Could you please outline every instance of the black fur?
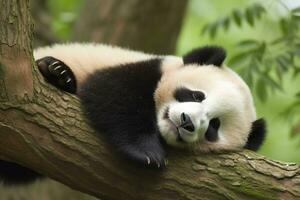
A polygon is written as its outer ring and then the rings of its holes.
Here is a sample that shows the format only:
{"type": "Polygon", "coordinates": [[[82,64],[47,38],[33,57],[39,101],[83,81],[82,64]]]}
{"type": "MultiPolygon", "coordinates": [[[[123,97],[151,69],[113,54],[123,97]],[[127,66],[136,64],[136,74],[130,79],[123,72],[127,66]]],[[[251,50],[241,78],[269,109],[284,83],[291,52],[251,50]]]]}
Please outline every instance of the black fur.
{"type": "Polygon", "coordinates": [[[206,47],[198,48],[191,51],[185,55],[183,57],[184,64],[190,64],[209,65],[214,65],[220,67],[224,61],[226,57],[226,53],[224,49],[220,47],[212,46],[208,46],[206,47]]]}
{"type": "Polygon", "coordinates": [[[6,185],[14,185],[21,184],[30,183],[38,179],[43,177],[42,175],[30,169],[24,167],[17,164],[5,161],[0,160],[0,182],[1,182],[6,185]]]}
{"type": "Polygon", "coordinates": [[[253,122],[252,125],[251,131],[246,145],[245,148],[248,149],[255,151],[256,151],[259,149],[263,142],[265,138],[266,132],[266,124],[265,120],[261,118],[253,122]]]}
{"type": "Polygon", "coordinates": [[[93,126],[100,134],[104,134],[113,145],[123,154],[128,158],[144,165],[154,166],[159,167],[164,165],[165,152],[159,137],[160,137],[156,123],[155,104],[153,96],[158,83],[161,77],[160,67],[161,63],[161,59],[152,59],[150,60],[121,65],[97,71],[91,75],[82,85],[79,89],[78,95],[81,100],[82,105],[87,117],[93,126]],[[147,156],[150,159],[148,164],[147,156]]]}
{"type": "Polygon", "coordinates": [[[76,93],[76,80],[74,75],[70,68],[64,63],[61,61],[55,58],[48,56],[37,60],[36,63],[39,69],[47,81],[55,86],[60,89],[74,94],[76,93]]]}
{"type": "Polygon", "coordinates": [[[179,102],[202,102],[205,98],[205,94],[203,92],[199,91],[194,91],[184,87],[179,87],[181,88],[177,88],[174,93],[174,98],[179,102]]]}
{"type": "Polygon", "coordinates": [[[214,118],[210,120],[208,128],[206,132],[205,133],[205,137],[208,141],[213,142],[217,141],[218,139],[219,133],[218,135],[219,128],[221,124],[220,119],[218,118],[214,118]]]}

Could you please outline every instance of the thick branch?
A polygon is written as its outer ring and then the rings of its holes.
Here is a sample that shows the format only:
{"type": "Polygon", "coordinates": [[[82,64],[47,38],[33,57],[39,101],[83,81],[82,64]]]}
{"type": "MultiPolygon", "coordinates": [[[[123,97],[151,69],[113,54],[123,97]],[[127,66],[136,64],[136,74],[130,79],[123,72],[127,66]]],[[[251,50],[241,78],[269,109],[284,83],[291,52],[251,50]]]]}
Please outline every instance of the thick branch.
{"type": "Polygon", "coordinates": [[[0,147],[1,157],[27,166],[81,191],[106,199],[130,199],[254,199],[296,199],[300,197],[300,179],[299,166],[292,164],[290,165],[268,160],[263,157],[250,152],[246,152],[214,155],[210,154],[203,154],[193,155],[189,152],[170,151],[169,164],[166,170],[152,170],[139,169],[121,158],[102,138],[100,134],[94,133],[85,122],[76,98],[62,93],[53,88],[49,89],[45,83],[37,79],[34,89],[34,100],[29,99],[13,103],[4,101],[0,106],[0,147]]]}

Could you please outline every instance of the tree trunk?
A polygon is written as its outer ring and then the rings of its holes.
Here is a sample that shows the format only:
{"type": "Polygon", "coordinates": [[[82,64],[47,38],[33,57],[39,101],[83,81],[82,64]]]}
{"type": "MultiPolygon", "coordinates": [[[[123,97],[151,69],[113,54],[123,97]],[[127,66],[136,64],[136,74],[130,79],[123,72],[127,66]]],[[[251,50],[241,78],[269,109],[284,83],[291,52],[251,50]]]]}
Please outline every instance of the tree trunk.
{"type": "Polygon", "coordinates": [[[223,154],[200,154],[194,155],[190,152],[184,152],[180,150],[170,150],[169,157],[169,164],[165,170],[148,170],[138,168],[120,157],[111,146],[106,144],[101,135],[94,132],[87,124],[82,115],[78,99],[74,96],[61,92],[44,82],[37,69],[33,67],[30,42],[32,26],[28,12],[28,0],[0,0],[2,11],[0,15],[0,84],[0,158],[22,164],[59,181],[71,187],[104,199],[114,200],[145,199],[153,200],[162,199],[180,199],[185,200],[208,199],[300,199],[300,167],[294,164],[287,164],[270,160],[249,151],[223,154]]]}
{"type": "Polygon", "coordinates": [[[171,0],[153,0],[149,1],[141,0],[129,0],[125,1],[121,0],[87,0],[75,27],[74,40],[77,41],[94,41],[112,44],[116,44],[124,47],[128,47],[132,49],[141,50],[151,53],[162,54],[167,54],[174,53],[177,39],[181,26],[186,8],[187,0],[179,0],[175,1],[171,0]]]}

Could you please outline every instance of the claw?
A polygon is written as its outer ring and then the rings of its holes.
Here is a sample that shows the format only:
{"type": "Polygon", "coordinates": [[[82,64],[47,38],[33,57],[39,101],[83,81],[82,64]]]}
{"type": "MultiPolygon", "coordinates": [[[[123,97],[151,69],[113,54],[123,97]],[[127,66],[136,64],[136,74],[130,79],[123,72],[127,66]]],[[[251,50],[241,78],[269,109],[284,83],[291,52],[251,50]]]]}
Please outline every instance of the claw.
{"type": "Polygon", "coordinates": [[[63,75],[66,71],[67,70],[64,70],[59,74],[63,75]]]}
{"type": "Polygon", "coordinates": [[[148,166],[150,163],[150,159],[147,155],[146,157],[148,166]]]}
{"type": "Polygon", "coordinates": [[[57,70],[63,66],[58,65],[60,66],[55,67],[54,70],[57,70]]]}
{"type": "Polygon", "coordinates": [[[71,82],[71,78],[67,78],[69,79],[65,82],[67,83],[71,82]]]}
{"type": "Polygon", "coordinates": [[[164,163],[166,167],[168,164],[168,160],[166,159],[164,159],[164,163]]]}
{"type": "Polygon", "coordinates": [[[160,168],[160,163],[157,162],[157,167],[160,168]]]}
{"type": "Polygon", "coordinates": [[[57,61],[53,62],[53,63],[49,65],[49,67],[54,65],[60,62],[58,61],[57,61]]]}

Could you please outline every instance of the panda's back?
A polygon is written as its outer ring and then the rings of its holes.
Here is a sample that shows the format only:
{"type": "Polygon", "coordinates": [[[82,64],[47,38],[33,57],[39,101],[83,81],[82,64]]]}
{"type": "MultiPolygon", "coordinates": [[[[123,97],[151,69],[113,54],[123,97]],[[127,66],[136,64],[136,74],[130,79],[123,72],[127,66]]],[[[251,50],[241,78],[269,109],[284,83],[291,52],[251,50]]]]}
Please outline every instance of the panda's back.
{"type": "Polygon", "coordinates": [[[87,44],[77,43],[73,43],[69,44],[57,44],[50,46],[36,49],[34,52],[34,56],[35,60],[48,56],[51,56],[62,61],[71,68],[76,77],[78,82],[83,81],[88,75],[92,73],[96,70],[128,63],[133,62],[145,60],[152,58],[157,57],[157,56],[127,49],[103,44],[85,43],[87,44]]]}

